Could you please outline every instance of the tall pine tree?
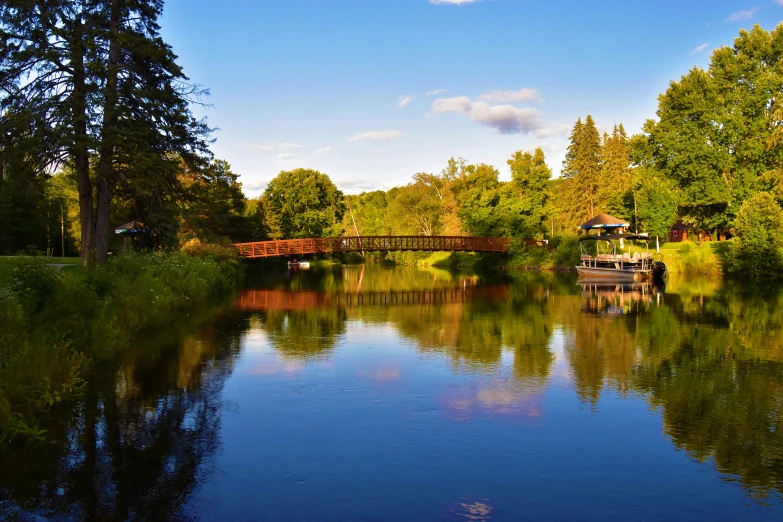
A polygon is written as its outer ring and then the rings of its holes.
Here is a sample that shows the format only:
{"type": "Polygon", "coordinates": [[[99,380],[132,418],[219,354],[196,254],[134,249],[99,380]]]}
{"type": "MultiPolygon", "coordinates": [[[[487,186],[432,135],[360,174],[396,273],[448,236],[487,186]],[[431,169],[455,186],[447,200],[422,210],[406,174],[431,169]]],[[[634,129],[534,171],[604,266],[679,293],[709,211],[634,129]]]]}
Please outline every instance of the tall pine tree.
{"type": "Polygon", "coordinates": [[[592,116],[588,115],[583,124],[579,118],[572,131],[570,142],[563,165],[562,175],[566,180],[566,200],[562,203],[573,221],[572,225],[593,217],[601,211],[600,191],[602,170],[602,149],[601,138],[592,116]]]}
{"type": "MultiPolygon", "coordinates": [[[[180,157],[193,168],[204,168],[208,155],[206,140],[209,130],[206,125],[193,119],[188,106],[201,91],[189,84],[170,48],[160,37],[157,21],[162,13],[163,0],[43,0],[36,2],[9,0],[0,5],[0,111],[27,114],[36,127],[34,134],[38,142],[46,144],[45,160],[38,167],[40,172],[65,163],[73,164],[79,186],[82,258],[101,262],[106,259],[111,231],[112,200],[118,187],[131,192],[140,186],[182,196],[175,178],[180,157]],[[91,185],[90,156],[97,157],[97,187],[91,185]]],[[[0,131],[13,131],[14,119],[2,117],[0,131]]]]}

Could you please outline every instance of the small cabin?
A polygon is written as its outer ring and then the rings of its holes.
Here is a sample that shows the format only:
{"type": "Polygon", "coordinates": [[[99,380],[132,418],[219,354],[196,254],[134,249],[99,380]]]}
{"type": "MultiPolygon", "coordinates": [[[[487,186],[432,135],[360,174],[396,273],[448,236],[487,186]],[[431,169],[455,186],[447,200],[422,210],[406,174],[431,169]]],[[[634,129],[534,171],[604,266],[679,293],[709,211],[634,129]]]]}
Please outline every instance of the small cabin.
{"type": "Polygon", "coordinates": [[[689,227],[680,220],[678,220],[672,227],[669,234],[668,242],[683,242],[688,240],[688,233],[689,227]]]}

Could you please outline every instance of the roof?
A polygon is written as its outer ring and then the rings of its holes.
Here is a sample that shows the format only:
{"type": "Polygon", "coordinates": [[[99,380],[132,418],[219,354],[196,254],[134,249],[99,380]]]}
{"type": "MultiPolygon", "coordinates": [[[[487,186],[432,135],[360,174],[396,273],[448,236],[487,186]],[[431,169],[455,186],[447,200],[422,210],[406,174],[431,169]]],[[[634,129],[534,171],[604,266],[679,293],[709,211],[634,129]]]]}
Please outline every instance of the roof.
{"type": "Polygon", "coordinates": [[[131,221],[127,223],[117,227],[116,228],[115,230],[118,231],[131,230],[135,228],[136,221],[131,221]]]}
{"type": "Polygon", "coordinates": [[[673,226],[672,225],[672,230],[687,230],[692,227],[690,227],[682,222],[682,220],[677,220],[673,226]]]}
{"type": "Polygon", "coordinates": [[[630,223],[612,216],[605,213],[602,213],[587,221],[579,226],[580,229],[593,229],[608,228],[629,227],[630,223]]]}
{"type": "Polygon", "coordinates": [[[586,236],[579,239],[580,242],[585,241],[610,240],[617,240],[621,239],[630,240],[643,240],[647,241],[650,239],[649,236],[640,234],[603,234],[605,235],[591,236],[586,236]]]}

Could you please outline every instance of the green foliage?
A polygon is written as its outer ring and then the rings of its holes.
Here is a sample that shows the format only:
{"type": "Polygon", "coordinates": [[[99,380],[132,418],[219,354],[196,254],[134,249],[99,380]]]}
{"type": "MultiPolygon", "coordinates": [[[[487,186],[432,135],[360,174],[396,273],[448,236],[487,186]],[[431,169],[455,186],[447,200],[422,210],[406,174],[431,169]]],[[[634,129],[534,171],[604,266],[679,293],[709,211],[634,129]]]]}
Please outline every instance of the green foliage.
{"type": "Polygon", "coordinates": [[[270,181],[264,193],[266,204],[264,212],[271,237],[276,239],[285,238],[332,237],[341,235],[343,231],[342,222],[345,210],[344,196],[326,175],[314,170],[306,169],[296,169],[292,171],[283,171],[270,181]]]}
{"type": "Polygon", "coordinates": [[[42,262],[31,262],[14,267],[9,287],[11,291],[16,294],[23,307],[28,314],[33,314],[39,312],[54,293],[61,283],[61,275],[57,269],[42,262]]]}
{"type": "Polygon", "coordinates": [[[518,151],[507,162],[511,171],[512,180],[508,196],[504,198],[503,205],[507,209],[506,213],[511,218],[511,222],[507,228],[510,236],[530,239],[543,237],[547,230],[547,221],[551,214],[552,196],[549,184],[552,173],[545,161],[544,151],[537,147],[533,153],[518,151]]]}
{"type": "Polygon", "coordinates": [[[730,253],[731,260],[730,265],[731,271],[744,277],[757,280],[783,277],[783,211],[770,194],[766,193],[758,193],[743,204],[738,213],[736,221],[736,235],[730,253]]]}
{"type": "Polygon", "coordinates": [[[701,245],[690,242],[670,244],[666,246],[678,248],[662,248],[661,253],[663,261],[666,265],[668,272],[672,274],[695,275],[699,274],[718,275],[724,273],[726,264],[720,249],[730,242],[706,242],[701,245]]]}
{"type": "Polygon", "coordinates": [[[635,192],[635,196],[637,208],[637,214],[641,231],[647,232],[651,237],[667,237],[671,228],[677,220],[678,203],[679,199],[675,186],[671,181],[651,173],[644,168],[640,168],[638,174],[639,178],[635,192]]]}
{"type": "Polygon", "coordinates": [[[63,277],[52,267],[26,259],[0,261],[0,444],[16,436],[40,437],[39,419],[56,404],[77,396],[82,390],[91,361],[110,359],[129,347],[134,339],[151,330],[166,328],[180,313],[211,302],[216,295],[232,291],[241,281],[243,269],[235,254],[222,247],[205,245],[200,248],[189,248],[190,253],[131,255],[122,256],[101,267],[71,267],[68,277],[63,277]]]}
{"type": "Polygon", "coordinates": [[[658,122],[648,120],[634,149],[634,163],[648,165],[675,183],[681,191],[683,218],[703,229],[733,228],[741,204],[759,190],[776,190],[780,179],[776,172],[783,158],[780,123],[782,117],[779,94],[783,88],[783,74],[779,65],[783,62],[783,25],[769,32],[756,25],[750,31],[742,30],[732,47],[722,47],[714,52],[707,70],[695,68],[678,81],[672,82],[666,92],[659,97],[658,122]]]}
{"type": "Polygon", "coordinates": [[[478,236],[503,236],[506,231],[504,227],[507,222],[501,218],[501,212],[498,208],[501,202],[501,185],[499,181],[499,172],[493,166],[485,164],[467,166],[464,175],[455,181],[453,189],[458,205],[458,215],[463,227],[469,235],[478,236]]]}

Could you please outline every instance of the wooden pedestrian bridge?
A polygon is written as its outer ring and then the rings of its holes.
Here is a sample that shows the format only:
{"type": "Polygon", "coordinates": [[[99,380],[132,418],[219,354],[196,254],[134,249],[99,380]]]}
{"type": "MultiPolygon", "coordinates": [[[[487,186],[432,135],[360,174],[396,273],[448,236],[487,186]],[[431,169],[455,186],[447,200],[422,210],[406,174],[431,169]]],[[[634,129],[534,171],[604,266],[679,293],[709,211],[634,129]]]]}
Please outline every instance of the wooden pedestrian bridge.
{"type": "MultiPolygon", "coordinates": [[[[356,236],[354,237],[315,238],[261,241],[257,242],[239,243],[230,245],[238,250],[240,256],[247,258],[260,258],[327,253],[387,251],[453,251],[509,253],[509,242],[508,238],[451,236],[356,236]]],[[[524,243],[543,247],[544,242],[533,240],[520,240],[524,243]]]]}

